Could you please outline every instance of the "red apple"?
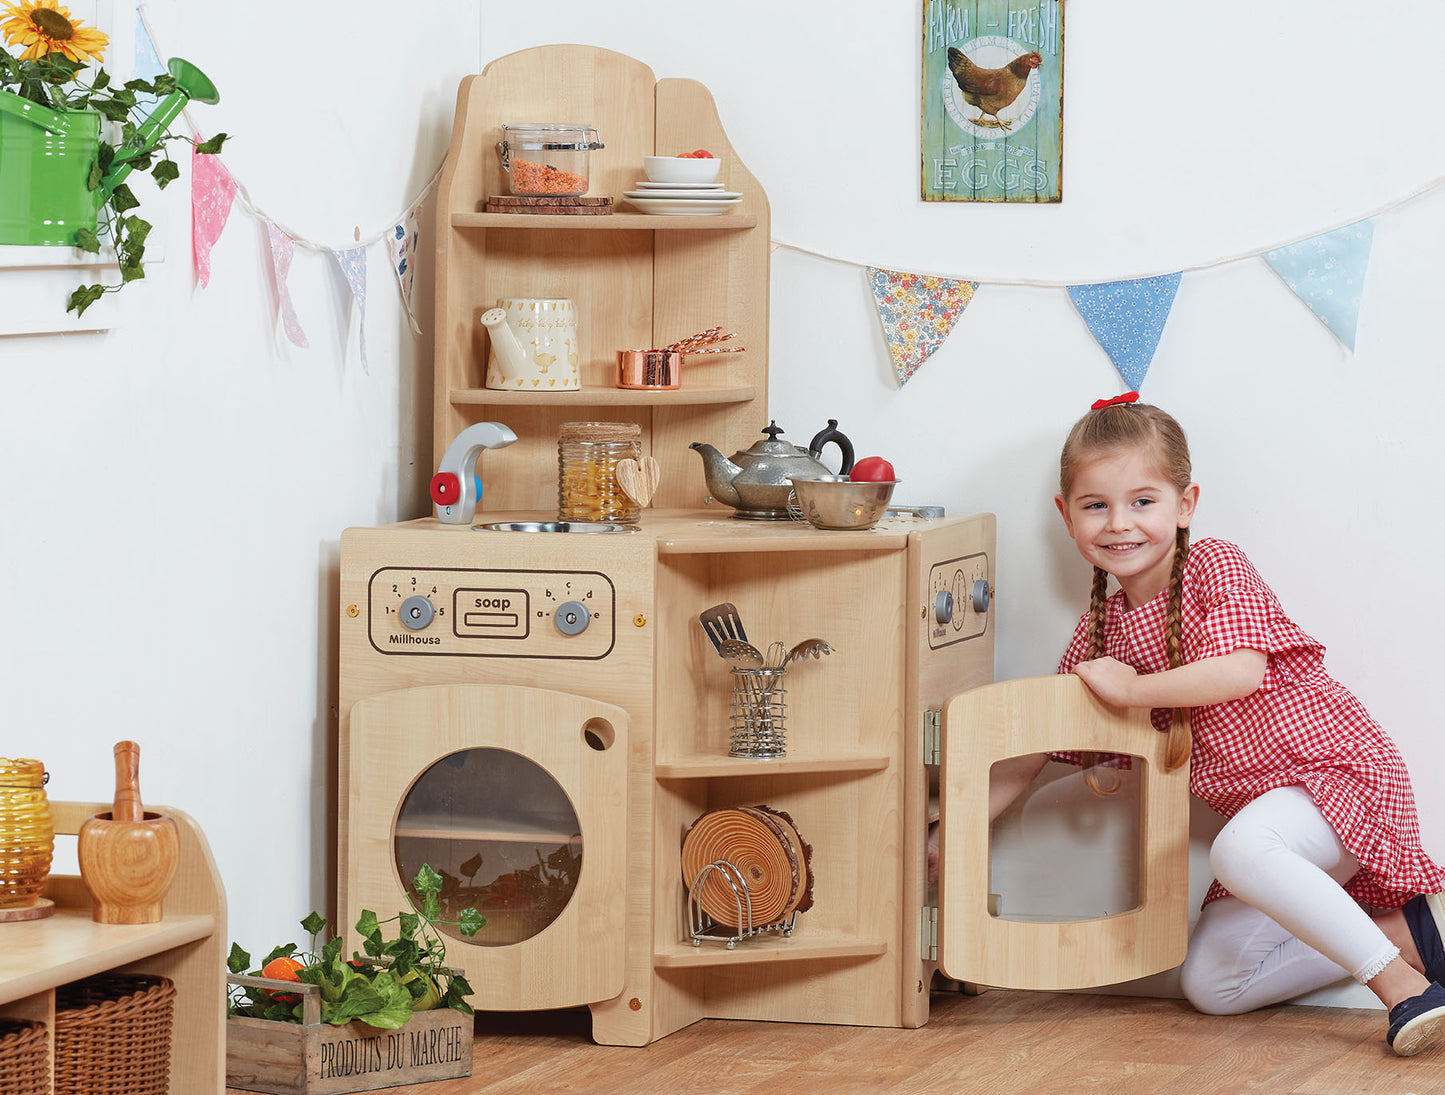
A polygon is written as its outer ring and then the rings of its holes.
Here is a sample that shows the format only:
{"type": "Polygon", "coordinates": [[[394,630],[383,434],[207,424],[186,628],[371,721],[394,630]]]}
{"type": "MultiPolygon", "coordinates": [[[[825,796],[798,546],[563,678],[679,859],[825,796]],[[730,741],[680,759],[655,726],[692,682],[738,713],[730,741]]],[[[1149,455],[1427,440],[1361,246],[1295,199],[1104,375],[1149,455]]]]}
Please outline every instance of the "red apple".
{"type": "Polygon", "coordinates": [[[867,457],[855,462],[850,473],[850,480],[856,482],[891,482],[896,480],[895,469],[889,461],[879,457],[867,457]]]}

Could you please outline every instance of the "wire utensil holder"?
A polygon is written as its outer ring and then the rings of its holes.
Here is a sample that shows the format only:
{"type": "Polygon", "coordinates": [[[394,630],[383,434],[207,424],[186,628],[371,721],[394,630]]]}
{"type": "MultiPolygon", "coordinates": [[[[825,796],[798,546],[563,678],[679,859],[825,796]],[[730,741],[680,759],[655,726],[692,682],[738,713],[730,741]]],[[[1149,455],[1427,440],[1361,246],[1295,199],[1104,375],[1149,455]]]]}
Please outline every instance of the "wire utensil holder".
{"type": "Polygon", "coordinates": [[[751,894],[741,871],[729,860],[717,860],[703,866],[695,876],[689,891],[688,905],[690,940],[695,947],[700,947],[703,941],[724,943],[728,949],[733,949],[739,941],[770,932],[779,932],[788,938],[794,929],[797,913],[796,909],[784,919],[765,925],[753,926],[751,894]],[[735,930],[714,920],[702,910],[698,898],[703,882],[711,872],[719,873],[732,891],[735,904],[737,926],[735,930]]]}
{"type": "Polygon", "coordinates": [[[786,671],[783,667],[752,669],[732,668],[731,727],[730,756],[753,758],[779,758],[786,756],[786,690],[783,686],[786,671]]]}

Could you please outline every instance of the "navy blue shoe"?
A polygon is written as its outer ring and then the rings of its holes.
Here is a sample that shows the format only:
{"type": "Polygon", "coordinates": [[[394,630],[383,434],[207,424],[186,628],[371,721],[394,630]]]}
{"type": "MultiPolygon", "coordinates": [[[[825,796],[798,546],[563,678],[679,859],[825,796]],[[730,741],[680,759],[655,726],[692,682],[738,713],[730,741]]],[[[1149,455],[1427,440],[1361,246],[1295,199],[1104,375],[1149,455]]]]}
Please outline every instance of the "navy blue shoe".
{"type": "Polygon", "coordinates": [[[1433,983],[1422,993],[1399,1003],[1390,1010],[1387,1040],[1398,1056],[1412,1056],[1436,1042],[1445,1032],[1445,987],[1438,983],[1433,983]]]}
{"type": "Polygon", "coordinates": [[[1445,984],[1445,940],[1445,901],[1442,894],[1421,894],[1413,898],[1402,907],[1404,918],[1421,957],[1426,977],[1431,981],[1445,984]]]}

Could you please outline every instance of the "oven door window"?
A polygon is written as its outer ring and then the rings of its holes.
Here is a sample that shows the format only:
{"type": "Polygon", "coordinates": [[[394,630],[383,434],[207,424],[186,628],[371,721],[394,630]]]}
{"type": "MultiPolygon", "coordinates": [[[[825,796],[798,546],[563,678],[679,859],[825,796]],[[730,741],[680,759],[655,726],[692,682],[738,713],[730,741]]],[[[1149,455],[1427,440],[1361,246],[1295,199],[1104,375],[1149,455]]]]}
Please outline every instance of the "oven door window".
{"type": "MultiPolygon", "coordinates": [[[[449,754],[424,770],[404,797],[394,830],[394,853],[399,876],[407,890],[423,864],[429,864],[444,879],[439,898],[443,920],[457,921],[463,909],[475,907],[487,922],[468,943],[499,948],[529,939],[549,927],[569,905],[577,888],[582,862],[581,828],[575,808],[560,784],[543,768],[524,755],[498,748],[471,748],[449,754]]],[[[463,939],[456,927],[441,924],[439,929],[456,939],[463,939]]]]}

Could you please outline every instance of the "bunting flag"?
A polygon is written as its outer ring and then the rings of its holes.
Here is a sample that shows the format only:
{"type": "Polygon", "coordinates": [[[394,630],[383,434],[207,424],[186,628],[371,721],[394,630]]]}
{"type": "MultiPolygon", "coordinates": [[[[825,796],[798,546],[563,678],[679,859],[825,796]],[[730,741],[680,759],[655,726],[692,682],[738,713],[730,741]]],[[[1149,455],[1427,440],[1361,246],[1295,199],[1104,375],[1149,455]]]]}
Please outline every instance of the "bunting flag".
{"type": "Polygon", "coordinates": [[[419,239],[417,206],[413,206],[392,229],[386,240],[393,273],[396,277],[408,321],[414,333],[421,334],[421,329],[416,320],[412,303],[415,269],[414,261],[419,239]]]}
{"type": "Polygon", "coordinates": [[[160,59],[158,51],[154,47],[147,27],[141,13],[137,9],[135,18],[134,41],[133,77],[153,83],[156,77],[167,73],[167,67],[160,59]]]}
{"type": "Polygon", "coordinates": [[[290,268],[295,248],[295,241],[270,220],[265,219],[273,263],[273,270],[280,314],[288,339],[299,348],[309,348],[309,342],[300,325],[290,294],[288,283],[290,268]]]}
{"type": "Polygon", "coordinates": [[[1371,217],[1296,243],[1264,252],[1264,260],[1310,310],[1353,352],[1366,272],[1372,247],[1374,221],[1371,217]]]}
{"type": "Polygon", "coordinates": [[[225,228],[237,191],[237,185],[218,156],[198,154],[193,148],[192,161],[192,179],[193,251],[196,275],[201,288],[205,288],[209,282],[211,250],[225,228]]]}
{"type": "Polygon", "coordinates": [[[1076,308],[1131,390],[1139,390],[1150,366],[1182,277],[1182,271],[1138,280],[1068,286],[1068,291],[1076,308]]]}
{"type": "Polygon", "coordinates": [[[359,350],[363,371],[369,375],[369,368],[366,346],[366,308],[367,268],[366,249],[363,245],[346,250],[332,252],[334,258],[351,291],[352,297],[357,306],[359,338],[359,350]]]}
{"type": "Polygon", "coordinates": [[[869,266],[866,270],[900,387],[907,382],[921,365],[945,340],[972,299],[978,283],[888,270],[869,266]]]}

